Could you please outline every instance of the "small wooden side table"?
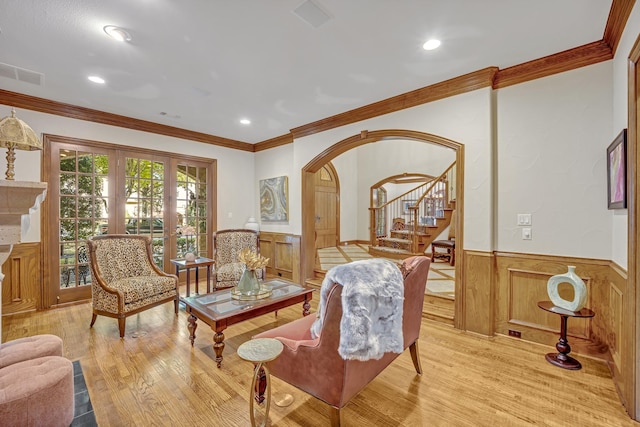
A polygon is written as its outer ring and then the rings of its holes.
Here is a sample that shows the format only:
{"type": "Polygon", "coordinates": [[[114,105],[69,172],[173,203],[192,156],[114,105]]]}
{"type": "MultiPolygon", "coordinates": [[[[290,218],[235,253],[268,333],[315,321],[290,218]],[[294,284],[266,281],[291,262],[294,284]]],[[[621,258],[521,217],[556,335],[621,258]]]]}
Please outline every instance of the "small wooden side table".
{"type": "Polygon", "coordinates": [[[277,358],[283,350],[283,345],[280,341],[273,338],[258,338],[245,342],[238,347],[237,353],[240,358],[254,364],[254,373],[250,390],[249,403],[250,418],[252,427],[256,427],[256,423],[254,411],[254,400],[261,404],[265,399],[264,394],[266,388],[266,399],[264,421],[259,425],[263,427],[267,425],[271,398],[271,383],[269,370],[265,364],[277,358]]]}
{"type": "Polygon", "coordinates": [[[548,362],[554,365],[565,369],[574,370],[578,370],[582,368],[581,362],[567,355],[572,351],[567,339],[567,321],[569,317],[582,318],[590,318],[595,316],[594,312],[586,307],[576,312],[567,310],[556,306],[550,301],[540,301],[537,306],[544,310],[561,316],[561,326],[560,337],[556,347],[559,353],[548,353],[545,357],[548,362]]]}
{"type": "Polygon", "coordinates": [[[189,262],[184,259],[171,259],[171,263],[175,265],[176,271],[176,276],[178,276],[181,268],[186,270],[186,297],[190,297],[190,270],[195,267],[195,280],[196,294],[199,294],[199,281],[198,272],[200,267],[206,267],[207,271],[207,293],[211,293],[211,287],[210,283],[211,275],[211,267],[215,264],[215,260],[203,257],[198,257],[195,261],[189,262]]]}

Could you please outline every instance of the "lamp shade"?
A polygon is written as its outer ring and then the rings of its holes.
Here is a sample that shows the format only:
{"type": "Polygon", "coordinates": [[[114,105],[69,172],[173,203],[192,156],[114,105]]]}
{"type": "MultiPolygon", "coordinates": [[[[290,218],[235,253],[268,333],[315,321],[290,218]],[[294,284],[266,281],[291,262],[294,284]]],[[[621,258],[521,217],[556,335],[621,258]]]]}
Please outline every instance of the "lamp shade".
{"type": "Polygon", "coordinates": [[[34,131],[24,122],[15,116],[15,109],[12,109],[11,116],[5,117],[0,121],[0,147],[13,147],[22,150],[40,150],[43,148],[42,143],[34,131]]]}
{"type": "Polygon", "coordinates": [[[12,108],[11,116],[3,118],[0,122],[0,147],[8,148],[6,157],[7,163],[6,180],[14,180],[14,171],[15,149],[26,150],[41,150],[43,147],[42,143],[34,131],[25,123],[21,120],[15,117],[15,109],[12,108]]]}

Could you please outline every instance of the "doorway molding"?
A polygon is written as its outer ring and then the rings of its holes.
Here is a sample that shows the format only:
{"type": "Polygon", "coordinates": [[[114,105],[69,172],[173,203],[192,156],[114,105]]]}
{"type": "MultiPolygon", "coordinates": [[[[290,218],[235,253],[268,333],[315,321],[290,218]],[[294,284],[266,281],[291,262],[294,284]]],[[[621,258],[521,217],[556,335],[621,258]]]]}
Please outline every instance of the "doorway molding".
{"type": "MultiPolygon", "coordinates": [[[[340,155],[352,149],[368,144],[388,140],[400,139],[433,144],[454,150],[458,167],[456,169],[456,209],[458,213],[456,217],[456,228],[459,241],[464,243],[464,190],[464,144],[432,134],[416,131],[401,129],[386,129],[370,131],[366,130],[337,142],[316,156],[302,168],[301,185],[302,194],[301,219],[302,224],[301,243],[301,264],[300,268],[302,281],[314,278],[314,258],[315,254],[314,233],[315,198],[314,193],[314,174],[320,170],[324,165],[340,155]]],[[[465,322],[464,315],[464,279],[462,275],[464,268],[464,257],[460,256],[456,261],[455,310],[454,326],[459,329],[464,329],[465,322]]]]}

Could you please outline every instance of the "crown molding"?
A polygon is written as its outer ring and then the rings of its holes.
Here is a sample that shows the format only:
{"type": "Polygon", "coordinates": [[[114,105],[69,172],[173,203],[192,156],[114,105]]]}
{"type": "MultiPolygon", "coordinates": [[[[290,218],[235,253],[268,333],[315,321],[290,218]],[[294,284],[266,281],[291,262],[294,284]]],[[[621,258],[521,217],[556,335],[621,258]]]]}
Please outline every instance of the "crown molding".
{"type": "Polygon", "coordinates": [[[291,132],[294,139],[299,138],[371,118],[391,113],[441,99],[473,91],[485,87],[490,87],[498,70],[498,67],[489,67],[480,70],[402,94],[320,120],[292,129],[291,132]]]}
{"type": "Polygon", "coordinates": [[[517,65],[500,70],[497,74],[492,88],[497,89],[529,81],[559,73],[602,62],[613,58],[613,51],[605,41],[601,40],[578,47],[517,65]]]}
{"type": "Polygon", "coordinates": [[[254,152],[257,152],[289,144],[293,143],[293,135],[290,133],[288,133],[283,135],[259,142],[254,145],[254,152]]]}
{"type": "Polygon", "coordinates": [[[202,133],[160,124],[96,110],[13,92],[6,91],[0,89],[0,104],[76,119],[141,131],[189,140],[235,149],[252,152],[254,149],[253,144],[202,133]]]}
{"type": "Polygon", "coordinates": [[[603,36],[603,40],[609,45],[614,56],[627,21],[635,4],[635,0],[613,0],[603,36]]]}

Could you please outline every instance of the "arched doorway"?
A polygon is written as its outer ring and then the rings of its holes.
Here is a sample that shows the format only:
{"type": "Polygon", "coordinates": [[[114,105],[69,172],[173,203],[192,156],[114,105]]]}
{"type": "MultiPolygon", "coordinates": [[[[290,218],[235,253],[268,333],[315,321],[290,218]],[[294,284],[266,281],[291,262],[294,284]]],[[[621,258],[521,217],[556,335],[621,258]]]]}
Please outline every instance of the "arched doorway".
{"type": "MultiPolygon", "coordinates": [[[[304,281],[314,278],[315,244],[315,174],[330,161],[341,154],[363,145],[390,139],[403,139],[439,145],[454,150],[457,164],[456,186],[457,202],[456,208],[458,213],[456,221],[457,240],[464,243],[464,231],[463,227],[464,209],[464,145],[460,143],[435,135],[416,131],[391,129],[389,130],[363,131],[338,142],[322,152],[303,167],[301,181],[302,196],[301,217],[302,222],[301,249],[301,276],[304,281]]],[[[465,259],[461,255],[456,264],[456,283],[455,318],[454,327],[464,329],[464,291],[462,273],[465,259]]]]}

